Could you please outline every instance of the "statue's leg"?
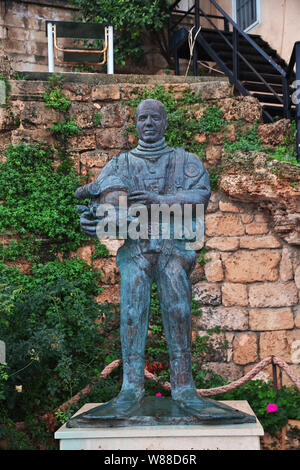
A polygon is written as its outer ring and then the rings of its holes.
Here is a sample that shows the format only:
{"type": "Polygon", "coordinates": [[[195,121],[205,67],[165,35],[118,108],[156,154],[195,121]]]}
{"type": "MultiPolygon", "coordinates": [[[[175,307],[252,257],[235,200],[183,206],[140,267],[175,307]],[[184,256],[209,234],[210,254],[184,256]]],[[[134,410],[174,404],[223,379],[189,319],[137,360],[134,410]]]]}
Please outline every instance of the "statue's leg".
{"type": "Polygon", "coordinates": [[[192,378],[191,335],[191,311],[192,291],[189,277],[194,265],[193,260],[195,257],[192,251],[183,251],[175,250],[168,262],[163,269],[157,268],[157,284],[162,313],[163,322],[170,355],[170,376],[172,397],[178,404],[182,408],[188,413],[196,416],[201,419],[209,420],[213,419],[217,420],[243,419],[244,415],[226,405],[207,398],[203,398],[198,394],[192,378]]]}
{"type": "Polygon", "coordinates": [[[192,376],[191,343],[191,308],[192,294],[189,276],[193,268],[195,260],[195,253],[191,251],[182,252],[177,250],[171,256],[167,264],[162,268],[158,267],[157,272],[157,284],[165,333],[170,355],[170,375],[172,396],[174,400],[179,400],[183,395],[190,394],[195,395],[196,391],[192,376]]]}
{"type": "Polygon", "coordinates": [[[123,368],[123,382],[121,392],[131,392],[139,399],[143,397],[144,393],[144,369],[145,365],[144,356],[148,328],[152,280],[139,264],[137,259],[136,261],[130,260],[127,264],[120,267],[121,275],[121,326],[120,331],[121,337],[123,368]]]}

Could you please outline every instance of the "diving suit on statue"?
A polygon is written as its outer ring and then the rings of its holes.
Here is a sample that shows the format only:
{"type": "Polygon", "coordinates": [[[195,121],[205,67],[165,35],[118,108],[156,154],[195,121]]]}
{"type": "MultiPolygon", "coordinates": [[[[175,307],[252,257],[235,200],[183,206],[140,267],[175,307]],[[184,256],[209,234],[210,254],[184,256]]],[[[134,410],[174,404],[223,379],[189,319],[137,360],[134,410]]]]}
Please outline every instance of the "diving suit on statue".
{"type": "MultiPolygon", "coordinates": [[[[87,421],[107,416],[129,417],[144,398],[144,371],[145,363],[144,354],[148,329],[152,283],[156,282],[161,309],[162,318],[170,359],[170,375],[172,400],[188,414],[192,414],[200,419],[214,416],[218,419],[238,418],[239,414],[235,410],[211,400],[200,397],[196,390],[192,375],[191,344],[191,309],[192,293],[190,277],[196,262],[196,252],[187,248],[185,236],[180,239],[151,238],[150,232],[148,239],[126,239],[124,244],[118,251],[116,261],[121,274],[120,304],[121,308],[121,335],[123,374],[122,388],[118,396],[110,401],[96,408],[87,421]]],[[[152,204],[181,205],[191,205],[193,209],[200,204],[206,209],[211,193],[208,173],[198,157],[180,148],[171,148],[166,144],[164,136],[167,125],[167,115],[164,106],[156,100],[144,100],[138,107],[136,115],[136,124],[139,140],[137,147],[114,157],[102,170],[96,181],[98,194],[112,193],[122,191],[127,194],[129,204],[142,204],[149,208],[152,204]]],[[[82,208],[81,226],[85,233],[92,237],[97,236],[97,217],[88,208],[82,208]]],[[[83,198],[85,194],[80,187],[77,198],[83,198]]]]}

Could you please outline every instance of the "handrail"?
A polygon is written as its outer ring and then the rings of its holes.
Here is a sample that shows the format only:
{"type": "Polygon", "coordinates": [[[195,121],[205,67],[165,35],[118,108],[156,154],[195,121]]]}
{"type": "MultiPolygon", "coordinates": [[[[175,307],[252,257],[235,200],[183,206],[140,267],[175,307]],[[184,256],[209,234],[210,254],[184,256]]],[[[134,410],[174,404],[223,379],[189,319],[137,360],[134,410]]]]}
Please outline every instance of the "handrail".
{"type": "MultiPolygon", "coordinates": [[[[283,70],[249,35],[242,30],[239,26],[218,4],[215,0],[209,0],[210,2],[222,16],[205,13],[199,6],[199,0],[195,0],[194,5],[187,11],[173,9],[179,4],[178,0],[170,7],[170,26],[172,21],[172,11],[183,15],[169,31],[172,31],[187,15],[195,15],[195,24],[196,30],[198,30],[200,17],[204,17],[211,27],[213,32],[215,30],[229,47],[232,52],[232,66],[227,64],[215,50],[211,47],[209,43],[200,32],[197,39],[208,55],[214,60],[242,94],[246,95],[251,93],[244,86],[240,78],[239,71],[240,61],[243,61],[250,70],[267,89],[273,96],[277,100],[277,104],[283,106],[283,114],[285,118],[291,119],[291,113],[292,103],[296,105],[297,139],[297,161],[300,162],[300,41],[295,43],[287,70],[283,70]],[[257,53],[266,60],[266,62],[275,70],[265,73],[272,75],[277,73],[281,76],[282,86],[282,97],[278,95],[271,82],[269,84],[263,76],[264,72],[259,73],[255,68],[239,50],[239,36],[245,39],[250,47],[251,45],[257,53]],[[292,100],[290,94],[290,85],[292,80],[295,64],[296,66],[296,91],[292,100]],[[214,19],[220,19],[224,21],[224,32],[215,24],[214,19]],[[229,32],[229,24],[232,24],[232,39],[230,40],[227,33],[229,32]]],[[[194,65],[194,75],[197,75],[197,52],[194,51],[193,57],[194,65]]],[[[271,122],[274,120],[263,106],[263,115],[271,122]]],[[[175,52],[175,58],[177,70],[178,70],[178,58],[176,50],[175,52]]]]}
{"type": "MultiPolygon", "coordinates": [[[[242,53],[238,51],[238,49],[237,48],[236,53],[246,64],[259,79],[261,81],[265,84],[271,93],[277,98],[281,105],[282,103],[283,105],[283,101],[278,95],[271,85],[269,85],[266,81],[255,69],[247,60],[243,55],[242,53]]],[[[211,25],[219,34],[226,43],[230,46],[232,50],[234,49],[234,45],[232,45],[228,39],[224,35],[209,18],[202,9],[200,9],[207,20],[211,25]]],[[[235,40],[234,38],[233,43],[235,40]]]]}
{"type": "Polygon", "coordinates": [[[293,48],[288,66],[286,75],[288,80],[291,80],[292,72],[293,74],[294,67],[296,63],[296,48],[300,45],[300,41],[296,41],[293,47],[293,48]]]}
{"type": "Polygon", "coordinates": [[[227,20],[231,25],[232,23],[233,28],[237,30],[259,53],[278,71],[281,75],[285,77],[286,75],[285,71],[268,56],[251,38],[248,34],[243,31],[221,7],[217,4],[215,0],[209,0],[220,12],[227,20]]]}

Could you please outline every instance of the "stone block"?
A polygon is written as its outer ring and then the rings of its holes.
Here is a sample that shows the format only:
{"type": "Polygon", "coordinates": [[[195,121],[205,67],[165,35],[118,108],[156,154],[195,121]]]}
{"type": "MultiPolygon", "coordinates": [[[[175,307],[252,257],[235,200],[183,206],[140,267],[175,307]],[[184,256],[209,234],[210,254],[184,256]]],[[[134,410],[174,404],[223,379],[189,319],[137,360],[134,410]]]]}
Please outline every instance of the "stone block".
{"type": "Polygon", "coordinates": [[[211,334],[207,338],[207,331],[198,331],[198,336],[206,338],[205,341],[206,350],[205,355],[205,361],[214,362],[225,362],[227,358],[227,351],[225,345],[225,337],[224,333],[215,333],[211,334]]]}
{"type": "Polygon", "coordinates": [[[300,289],[300,265],[296,268],[294,277],[295,283],[298,289],[300,289]]]}
{"type": "Polygon", "coordinates": [[[0,80],[0,105],[2,105],[6,103],[6,86],[4,80],[0,80]]]}
{"type": "Polygon", "coordinates": [[[253,235],[266,234],[269,232],[269,228],[267,223],[263,223],[253,222],[254,223],[247,224],[245,228],[246,228],[246,233],[249,235],[253,235]]]}
{"type": "Polygon", "coordinates": [[[222,304],[225,306],[248,306],[248,297],[246,285],[242,284],[234,283],[229,283],[225,282],[222,286],[222,304]]]}
{"type": "Polygon", "coordinates": [[[279,273],[280,271],[280,279],[282,282],[286,282],[292,280],[293,278],[293,269],[292,262],[288,248],[284,247],[282,251],[282,256],[280,264],[279,273]]]}
{"type": "Polygon", "coordinates": [[[300,328],[300,305],[299,305],[294,308],[295,318],[295,326],[296,328],[300,328]]]}
{"type": "Polygon", "coordinates": [[[264,332],[260,334],[260,358],[262,359],[271,355],[274,355],[280,358],[286,362],[296,364],[300,364],[300,330],[292,330],[288,331],[282,330],[276,331],[264,332]]]}
{"type": "Polygon", "coordinates": [[[227,281],[241,283],[250,283],[258,281],[276,281],[278,277],[278,266],[280,259],[280,253],[272,250],[266,250],[248,251],[240,251],[233,254],[224,262],[225,266],[225,277],[227,281]]]}
{"type": "Polygon", "coordinates": [[[124,126],[125,122],[125,111],[123,107],[118,103],[111,103],[101,107],[99,111],[100,114],[101,126],[106,127],[120,127],[124,126]]]}
{"type": "Polygon", "coordinates": [[[206,225],[206,235],[210,237],[231,236],[235,236],[244,235],[244,226],[241,220],[239,215],[234,214],[220,213],[214,214],[207,214],[205,219],[206,225]]]}
{"type": "Polygon", "coordinates": [[[218,284],[209,283],[205,281],[201,281],[194,285],[193,288],[194,299],[200,303],[200,305],[212,305],[216,306],[221,304],[221,290],[218,284]]]}
{"type": "Polygon", "coordinates": [[[25,105],[21,107],[19,116],[21,123],[24,128],[38,127],[49,128],[55,122],[61,121],[62,117],[61,113],[54,109],[45,107],[45,105],[43,102],[33,101],[27,101],[25,105]]]}
{"type": "Polygon", "coordinates": [[[206,247],[212,249],[222,251],[234,251],[238,249],[239,247],[239,238],[237,237],[214,237],[209,239],[208,239],[206,243],[206,247]]]}
{"type": "Polygon", "coordinates": [[[206,154],[206,160],[211,164],[216,164],[217,161],[221,158],[223,150],[223,146],[208,145],[205,150],[206,154]]]}
{"type": "Polygon", "coordinates": [[[281,144],[286,136],[290,133],[290,125],[291,123],[289,119],[282,119],[270,124],[263,124],[259,125],[259,136],[261,139],[263,144],[266,145],[276,146],[281,144]]]}
{"type": "Polygon", "coordinates": [[[251,307],[286,307],[296,305],[298,304],[298,294],[297,289],[294,282],[290,282],[286,283],[266,283],[251,285],[249,287],[249,303],[251,307]]]}
{"type": "Polygon", "coordinates": [[[281,330],[293,329],[294,325],[294,321],[293,314],[291,308],[283,308],[279,309],[250,309],[249,314],[249,321],[250,329],[254,331],[281,330]]]}
{"type": "Polygon", "coordinates": [[[222,99],[229,97],[232,91],[231,85],[227,82],[219,82],[215,81],[210,83],[207,82],[190,84],[190,90],[196,93],[201,91],[201,99],[205,100],[209,100],[222,99]]]}
{"type": "Polygon", "coordinates": [[[78,126],[83,129],[93,128],[96,127],[98,109],[91,104],[83,101],[73,101],[69,109],[70,116],[74,116],[76,118],[75,121],[78,126]]]}
{"type": "Polygon", "coordinates": [[[280,248],[281,244],[280,242],[275,236],[271,235],[266,235],[268,236],[245,236],[240,238],[240,248],[246,249],[253,250],[264,248],[280,248]]]}
{"type": "Polygon", "coordinates": [[[123,149],[127,147],[127,139],[124,135],[124,130],[121,128],[104,128],[100,129],[97,129],[95,133],[96,142],[98,148],[109,149],[123,149]]]}
{"type": "Polygon", "coordinates": [[[17,99],[22,100],[29,100],[42,99],[42,96],[46,89],[49,85],[49,83],[44,81],[22,80],[11,80],[11,96],[13,100],[17,99]]]}
{"type": "Polygon", "coordinates": [[[223,201],[221,200],[219,204],[219,207],[222,212],[226,212],[239,213],[239,209],[238,205],[234,204],[235,203],[223,201]]]}
{"type": "Polygon", "coordinates": [[[120,90],[120,86],[118,85],[113,84],[111,85],[104,85],[94,86],[92,89],[91,93],[91,97],[93,101],[105,101],[116,100],[120,100],[121,96],[120,90]]]}
{"type": "Polygon", "coordinates": [[[243,365],[255,362],[258,360],[258,348],[257,335],[253,333],[241,333],[236,335],[233,344],[233,359],[236,364],[243,365]]]}
{"type": "Polygon", "coordinates": [[[70,150],[79,151],[83,151],[92,150],[96,148],[96,140],[95,133],[90,131],[87,131],[83,132],[79,135],[74,136],[69,139],[70,149],[70,150]]]}
{"type": "Polygon", "coordinates": [[[209,361],[204,363],[203,365],[203,369],[207,371],[207,375],[208,377],[212,375],[210,372],[212,372],[215,374],[219,375],[224,378],[225,378],[230,382],[236,381],[237,380],[243,376],[242,368],[239,366],[233,363],[219,362],[213,362],[209,361]]]}
{"type": "MultiPolygon", "coordinates": [[[[63,92],[66,97],[70,100],[72,101],[87,102],[89,99],[91,95],[91,90],[89,86],[81,83],[64,83],[63,88],[63,92]]],[[[92,105],[89,106],[92,107],[92,105]]]]}
{"type": "Polygon", "coordinates": [[[215,282],[222,281],[224,278],[223,268],[222,263],[220,259],[220,254],[216,252],[209,252],[208,257],[209,261],[204,265],[204,270],[206,278],[208,282],[215,282]]]}
{"type": "Polygon", "coordinates": [[[198,322],[198,327],[200,330],[209,329],[219,326],[227,331],[244,331],[248,329],[248,312],[247,308],[243,307],[228,307],[218,306],[216,307],[201,307],[202,315],[198,322]]]}

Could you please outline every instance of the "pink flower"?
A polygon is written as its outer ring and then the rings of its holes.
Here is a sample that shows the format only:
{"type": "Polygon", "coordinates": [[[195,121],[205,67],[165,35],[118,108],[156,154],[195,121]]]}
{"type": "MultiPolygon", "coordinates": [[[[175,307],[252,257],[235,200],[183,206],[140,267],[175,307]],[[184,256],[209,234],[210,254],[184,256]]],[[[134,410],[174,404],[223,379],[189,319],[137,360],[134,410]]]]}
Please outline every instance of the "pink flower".
{"type": "Polygon", "coordinates": [[[267,406],[267,410],[269,413],[276,412],[278,410],[278,406],[277,405],[273,403],[269,403],[267,406]]]}
{"type": "Polygon", "coordinates": [[[156,394],[156,397],[161,397],[162,395],[160,392],[156,394]]]}

